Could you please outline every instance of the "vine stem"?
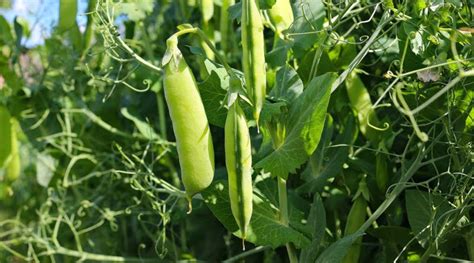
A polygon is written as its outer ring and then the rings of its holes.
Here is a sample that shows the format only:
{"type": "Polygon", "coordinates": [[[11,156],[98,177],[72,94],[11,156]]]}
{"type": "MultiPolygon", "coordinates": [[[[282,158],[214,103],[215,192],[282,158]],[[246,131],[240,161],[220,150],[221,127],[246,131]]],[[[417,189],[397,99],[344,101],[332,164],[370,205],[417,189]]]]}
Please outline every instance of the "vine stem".
{"type": "Polygon", "coordinates": [[[213,52],[218,60],[221,62],[226,71],[231,77],[236,78],[237,78],[236,74],[235,73],[227,62],[227,61],[218,51],[215,47],[211,40],[208,38],[204,31],[203,32],[200,28],[194,27],[190,28],[181,29],[169,38],[182,36],[182,35],[191,33],[193,34],[197,34],[206,44],[213,52]]]}
{"type": "Polygon", "coordinates": [[[52,250],[44,255],[59,254],[74,257],[82,259],[80,260],[92,261],[96,261],[105,262],[103,261],[112,262],[156,262],[157,260],[156,258],[152,259],[140,258],[129,258],[125,257],[115,256],[106,255],[83,252],[67,249],[62,247],[58,247],[56,250],[52,250]]]}
{"type": "MultiPolygon", "coordinates": [[[[286,226],[288,226],[289,222],[288,203],[287,195],[286,180],[280,177],[277,178],[278,182],[279,203],[280,215],[280,222],[286,226]]],[[[288,254],[289,259],[291,263],[297,263],[298,259],[296,254],[296,250],[293,244],[291,243],[287,243],[286,246],[288,254]]]]}
{"type": "Polygon", "coordinates": [[[259,246],[252,249],[227,259],[228,260],[226,260],[222,262],[226,263],[236,262],[246,257],[263,251],[270,248],[271,247],[265,246],[259,246]]]}

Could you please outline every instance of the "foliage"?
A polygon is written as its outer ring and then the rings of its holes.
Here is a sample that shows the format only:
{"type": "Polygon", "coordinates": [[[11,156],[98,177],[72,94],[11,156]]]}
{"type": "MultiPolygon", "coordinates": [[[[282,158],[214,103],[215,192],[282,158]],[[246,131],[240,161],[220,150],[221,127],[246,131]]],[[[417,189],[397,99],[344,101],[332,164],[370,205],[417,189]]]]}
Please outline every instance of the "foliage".
{"type": "Polygon", "coordinates": [[[470,1],[369,1],[291,0],[294,20],[287,30],[276,29],[268,15],[276,0],[258,0],[264,26],[267,93],[257,128],[243,73],[240,29],[241,1],[229,7],[229,31],[221,39],[221,1],[214,1],[212,11],[203,19],[200,1],[186,0],[113,0],[88,0],[87,25],[82,29],[74,18],[80,14],[76,1],[60,0],[60,20],[44,44],[29,48],[23,45],[33,29],[19,18],[9,22],[0,15],[0,135],[0,262],[143,262],[190,260],[268,262],[342,262],[346,254],[358,248],[359,262],[417,262],[459,260],[474,260],[473,194],[474,62],[474,3],[470,1]],[[213,138],[216,171],[212,185],[193,198],[193,212],[186,216],[187,206],[173,131],[164,97],[162,60],[166,60],[166,41],[172,34],[179,34],[179,48],[196,77],[213,138]],[[246,240],[247,251],[242,251],[240,234],[230,208],[224,152],[224,126],[228,105],[238,97],[249,122],[253,157],[253,212],[246,240]],[[355,225],[350,212],[357,201],[367,206],[355,225]],[[12,160],[19,154],[20,176],[9,176],[12,160]],[[18,152],[14,154],[11,137],[17,138],[18,152]]]}

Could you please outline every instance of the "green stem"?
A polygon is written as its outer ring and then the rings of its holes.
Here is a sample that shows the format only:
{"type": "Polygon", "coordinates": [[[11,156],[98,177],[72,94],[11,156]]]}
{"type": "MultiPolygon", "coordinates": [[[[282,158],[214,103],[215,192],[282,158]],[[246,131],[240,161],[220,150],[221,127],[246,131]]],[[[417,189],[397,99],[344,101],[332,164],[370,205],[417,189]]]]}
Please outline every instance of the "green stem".
{"type": "Polygon", "coordinates": [[[156,94],[157,103],[159,119],[160,132],[161,136],[164,140],[167,140],[167,131],[166,122],[164,101],[163,97],[163,93],[160,91],[159,90],[156,94]]]}
{"type": "MultiPolygon", "coordinates": [[[[289,222],[288,204],[287,195],[286,180],[280,177],[277,178],[278,182],[279,203],[280,215],[280,222],[286,226],[288,226],[289,222]]],[[[298,259],[296,255],[296,250],[293,244],[287,242],[286,246],[288,254],[289,260],[292,263],[297,263],[298,259]]]]}
{"type": "Polygon", "coordinates": [[[227,259],[228,260],[223,261],[223,263],[227,263],[236,262],[246,257],[263,251],[270,248],[271,247],[265,246],[259,246],[252,249],[227,259]]]}
{"type": "Polygon", "coordinates": [[[48,251],[47,255],[55,254],[59,254],[79,258],[84,261],[88,261],[111,262],[159,262],[159,260],[155,258],[154,259],[148,258],[150,259],[142,258],[131,258],[116,256],[104,255],[77,251],[68,249],[60,247],[56,250],[48,251]]]}
{"type": "Polygon", "coordinates": [[[389,12],[385,12],[382,16],[380,21],[376,28],[369,39],[349,65],[347,69],[339,76],[333,84],[331,88],[331,93],[333,93],[352,71],[362,60],[368,52],[370,47],[376,40],[378,36],[381,32],[384,26],[388,23],[393,19],[389,12]]]}
{"type": "Polygon", "coordinates": [[[468,249],[468,253],[470,260],[474,261],[474,227],[471,227],[471,230],[465,236],[466,244],[468,249]]]}
{"type": "Polygon", "coordinates": [[[190,28],[183,29],[177,32],[170,37],[171,38],[175,37],[177,38],[185,34],[197,34],[207,45],[213,52],[218,60],[220,61],[228,74],[233,78],[238,78],[237,76],[230,66],[227,62],[227,61],[217,50],[212,42],[202,30],[198,28],[194,27],[190,28]]]}

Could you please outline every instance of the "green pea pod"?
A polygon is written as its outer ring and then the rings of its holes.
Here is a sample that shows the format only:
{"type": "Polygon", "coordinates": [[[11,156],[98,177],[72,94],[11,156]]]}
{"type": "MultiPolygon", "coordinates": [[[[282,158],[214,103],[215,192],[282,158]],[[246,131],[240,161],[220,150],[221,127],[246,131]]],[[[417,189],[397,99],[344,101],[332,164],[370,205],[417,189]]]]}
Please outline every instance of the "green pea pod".
{"type": "Polygon", "coordinates": [[[205,189],[211,184],[214,174],[214,153],[212,139],[206,114],[193,73],[187,64],[177,46],[177,39],[168,40],[169,55],[164,66],[165,73],[164,80],[164,88],[166,101],[168,106],[175,136],[182,177],[189,203],[189,214],[192,210],[191,199],[195,194],[205,189]]]}
{"type": "Polygon", "coordinates": [[[11,117],[9,112],[7,108],[3,106],[0,106],[0,168],[2,168],[9,157],[11,153],[12,145],[11,146],[12,139],[12,135],[11,120],[10,122],[11,117]]]}
{"type": "Polygon", "coordinates": [[[236,100],[229,109],[226,120],[225,127],[225,145],[226,165],[228,174],[229,192],[232,213],[241,231],[242,236],[242,240],[245,240],[252,213],[252,199],[253,195],[252,184],[252,166],[251,145],[249,132],[245,115],[236,100]]]}
{"type": "Polygon", "coordinates": [[[20,173],[20,161],[19,148],[17,136],[18,131],[17,128],[19,126],[17,122],[14,118],[11,118],[10,123],[11,121],[11,151],[9,159],[8,157],[7,170],[7,179],[10,181],[14,181],[19,177],[20,173]]]}
{"type": "Polygon", "coordinates": [[[247,90],[254,107],[253,114],[258,125],[260,113],[263,106],[266,94],[266,81],[265,58],[265,46],[263,32],[263,25],[262,20],[256,0],[242,0],[242,14],[241,19],[242,31],[243,63],[243,69],[245,77],[247,90]]]}
{"type": "Polygon", "coordinates": [[[388,173],[387,155],[387,151],[383,149],[383,147],[379,149],[381,152],[376,153],[376,175],[375,177],[377,185],[380,191],[385,192],[387,187],[387,183],[389,178],[388,173]]]}
{"type": "MultiPolygon", "coordinates": [[[[353,204],[350,210],[346,224],[344,232],[345,237],[346,236],[355,232],[360,228],[365,221],[366,217],[367,202],[361,193],[356,199],[353,204]]],[[[359,259],[362,241],[362,237],[359,237],[351,246],[348,252],[345,256],[342,262],[345,263],[355,263],[359,262],[359,259]]]]}
{"type": "Polygon", "coordinates": [[[288,0],[276,0],[275,4],[274,4],[270,10],[268,10],[268,14],[271,22],[274,26],[278,35],[281,35],[281,32],[289,28],[293,22],[294,21],[294,17],[290,1],[288,0]]]}
{"type": "Polygon", "coordinates": [[[230,25],[231,19],[229,19],[229,14],[228,10],[230,6],[232,6],[235,2],[235,0],[223,0],[222,3],[220,19],[220,23],[221,43],[221,47],[223,51],[228,51],[228,47],[229,35],[231,26],[230,25]]]}
{"type": "Polygon", "coordinates": [[[214,11],[214,1],[212,0],[200,0],[200,6],[202,14],[202,17],[205,23],[206,23],[213,17],[214,11]]]}
{"type": "Polygon", "coordinates": [[[353,108],[354,108],[358,115],[359,124],[359,128],[361,132],[373,145],[377,146],[381,136],[380,131],[373,128],[375,127],[369,125],[369,122],[374,125],[378,125],[379,121],[373,108],[369,92],[364,84],[357,74],[353,71],[346,79],[346,85],[349,99],[353,108]]]}

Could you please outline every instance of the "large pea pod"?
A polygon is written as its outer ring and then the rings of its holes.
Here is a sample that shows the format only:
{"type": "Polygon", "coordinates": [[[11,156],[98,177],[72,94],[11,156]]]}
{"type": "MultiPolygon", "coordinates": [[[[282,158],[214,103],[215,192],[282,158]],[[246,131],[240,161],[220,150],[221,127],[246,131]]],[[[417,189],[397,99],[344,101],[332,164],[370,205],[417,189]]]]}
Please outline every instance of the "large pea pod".
{"type": "Polygon", "coordinates": [[[2,168],[9,157],[11,153],[12,145],[11,146],[12,138],[11,140],[12,134],[11,121],[11,116],[7,108],[3,106],[0,106],[0,168],[2,168]]]}
{"type": "Polygon", "coordinates": [[[226,165],[228,174],[229,192],[232,213],[241,231],[242,239],[245,240],[253,209],[252,204],[253,191],[252,188],[252,166],[251,145],[249,131],[244,113],[236,100],[229,109],[225,124],[225,147],[226,165]]]}
{"type": "Polygon", "coordinates": [[[248,93],[254,106],[253,113],[254,117],[258,124],[260,113],[263,106],[266,94],[266,81],[265,58],[265,50],[262,19],[256,2],[257,0],[242,0],[241,30],[243,53],[243,67],[246,83],[248,93]]]}
{"type": "Polygon", "coordinates": [[[381,132],[369,125],[369,121],[374,125],[379,125],[379,121],[373,107],[370,96],[369,92],[365,85],[359,77],[356,72],[352,71],[347,77],[345,81],[346,86],[350,103],[357,113],[358,118],[359,122],[359,128],[362,134],[376,147],[381,138],[381,132]]]}
{"type": "Polygon", "coordinates": [[[200,7],[202,14],[203,21],[206,23],[213,17],[214,11],[214,1],[212,0],[200,0],[200,7]]]}
{"type": "Polygon", "coordinates": [[[17,135],[18,133],[19,125],[16,119],[12,118],[10,119],[11,125],[11,151],[10,156],[8,159],[7,168],[6,166],[7,172],[7,177],[10,181],[14,181],[19,177],[20,173],[20,160],[19,147],[17,135]]]}
{"type": "MultiPolygon", "coordinates": [[[[367,202],[361,193],[356,199],[353,204],[350,210],[346,224],[344,232],[344,236],[346,236],[355,233],[365,221],[366,217],[367,202]]],[[[342,262],[345,263],[355,263],[359,262],[359,258],[361,249],[362,241],[362,237],[359,237],[351,246],[348,252],[345,256],[342,262]]]]}
{"type": "Polygon", "coordinates": [[[277,0],[270,10],[268,10],[268,14],[271,22],[274,26],[276,30],[277,34],[281,34],[282,31],[288,29],[294,21],[294,17],[290,1],[288,0],[277,0]]]}
{"type": "Polygon", "coordinates": [[[186,192],[189,204],[189,212],[191,212],[191,198],[197,193],[205,189],[211,184],[214,174],[214,153],[212,139],[206,114],[193,73],[187,64],[177,46],[177,38],[168,39],[168,48],[171,54],[172,58],[164,64],[165,75],[164,76],[164,86],[165,96],[173,126],[181,170],[182,179],[186,192]]]}

